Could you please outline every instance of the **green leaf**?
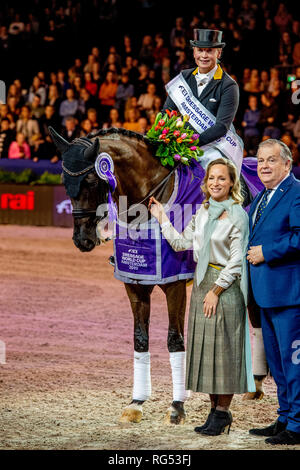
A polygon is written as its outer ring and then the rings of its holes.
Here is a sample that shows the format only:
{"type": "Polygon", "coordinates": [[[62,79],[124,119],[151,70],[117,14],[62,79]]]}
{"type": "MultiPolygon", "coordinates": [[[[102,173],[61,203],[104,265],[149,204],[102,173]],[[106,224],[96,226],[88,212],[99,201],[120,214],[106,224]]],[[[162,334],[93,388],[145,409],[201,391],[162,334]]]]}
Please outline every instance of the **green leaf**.
{"type": "Polygon", "coordinates": [[[158,122],[162,117],[162,113],[160,111],[156,116],[155,123],[154,121],[153,128],[155,128],[157,126],[158,122]]]}
{"type": "Polygon", "coordinates": [[[168,155],[167,161],[170,166],[174,167],[174,161],[173,157],[169,156],[168,155]]]}

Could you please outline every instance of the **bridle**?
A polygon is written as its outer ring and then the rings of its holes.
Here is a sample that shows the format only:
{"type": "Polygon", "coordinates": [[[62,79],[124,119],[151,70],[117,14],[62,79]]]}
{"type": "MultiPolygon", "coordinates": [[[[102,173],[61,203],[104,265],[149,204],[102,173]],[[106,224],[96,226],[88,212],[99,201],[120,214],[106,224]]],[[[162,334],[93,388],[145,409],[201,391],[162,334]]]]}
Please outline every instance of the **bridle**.
{"type": "MultiPolygon", "coordinates": [[[[84,218],[94,216],[96,215],[97,209],[88,209],[78,208],[76,209],[72,209],[72,216],[76,219],[84,218]]],[[[62,164],[62,168],[68,175],[73,176],[80,176],[88,173],[95,169],[95,165],[93,164],[82,170],[77,172],[72,172],[65,167],[63,163],[62,164]]],[[[104,216],[103,217],[99,217],[99,220],[103,220],[104,216]]]]}
{"type": "MultiPolygon", "coordinates": [[[[169,179],[176,169],[176,166],[167,176],[156,185],[154,189],[149,192],[141,201],[132,207],[135,207],[144,202],[152,196],[160,187],[160,193],[162,193],[169,179]]],[[[97,214],[97,209],[88,209],[78,208],[72,210],[72,214],[75,219],[79,219],[83,218],[90,217],[97,214]]],[[[94,164],[78,172],[72,172],[65,167],[62,162],[62,168],[65,172],[71,176],[80,176],[87,173],[91,172],[95,168],[94,164]]],[[[104,220],[104,216],[100,217],[99,215],[99,221],[104,220]]],[[[127,213],[129,209],[119,214],[119,216],[122,214],[127,213]]]]}

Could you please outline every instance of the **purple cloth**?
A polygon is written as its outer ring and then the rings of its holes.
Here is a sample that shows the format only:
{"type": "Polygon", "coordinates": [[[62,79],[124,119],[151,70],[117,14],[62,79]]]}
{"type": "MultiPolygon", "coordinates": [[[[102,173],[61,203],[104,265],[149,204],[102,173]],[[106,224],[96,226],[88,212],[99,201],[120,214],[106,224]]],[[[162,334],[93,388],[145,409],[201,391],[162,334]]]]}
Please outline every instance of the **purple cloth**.
{"type": "MultiPolygon", "coordinates": [[[[152,218],[150,223],[144,225],[139,232],[130,232],[127,226],[122,226],[120,222],[116,224],[116,237],[114,241],[115,263],[115,278],[128,283],[138,282],[142,284],[162,284],[182,279],[193,278],[195,267],[193,259],[193,249],[175,253],[161,233],[160,227],[156,219],[152,218]]],[[[204,197],[200,186],[204,176],[205,172],[200,163],[195,163],[190,167],[181,165],[176,171],[174,190],[169,202],[170,208],[167,212],[171,221],[179,231],[183,230],[190,221],[192,216],[199,207],[204,197]]]]}
{"type": "MultiPolygon", "coordinates": [[[[190,279],[194,277],[195,266],[192,249],[179,252],[175,252],[161,233],[160,227],[156,219],[152,218],[151,223],[143,225],[139,232],[128,230],[128,226],[120,224],[119,220],[116,224],[116,237],[114,241],[115,267],[115,278],[127,283],[156,284],[162,284],[182,279],[190,279]]],[[[178,231],[182,232],[202,203],[204,196],[200,187],[204,178],[205,172],[200,163],[193,161],[190,167],[183,165],[179,166],[176,172],[173,194],[168,204],[167,213],[170,220],[178,231]]],[[[242,171],[243,176],[253,196],[261,190],[262,186],[256,174],[256,158],[247,158],[243,160],[242,171]]]]}

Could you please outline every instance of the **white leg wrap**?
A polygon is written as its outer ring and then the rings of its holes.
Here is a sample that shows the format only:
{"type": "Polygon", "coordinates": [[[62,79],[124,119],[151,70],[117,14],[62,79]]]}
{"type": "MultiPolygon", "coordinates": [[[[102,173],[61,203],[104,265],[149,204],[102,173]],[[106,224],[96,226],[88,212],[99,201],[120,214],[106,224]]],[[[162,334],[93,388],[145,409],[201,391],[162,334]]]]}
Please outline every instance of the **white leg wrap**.
{"type": "Polygon", "coordinates": [[[262,333],[262,329],[260,328],[254,328],[253,331],[253,374],[256,375],[267,375],[267,365],[264,346],[262,333]]]}
{"type": "Polygon", "coordinates": [[[180,352],[174,352],[170,353],[170,362],[172,371],[173,391],[173,401],[179,401],[184,402],[189,396],[189,392],[185,390],[185,378],[186,358],[186,354],[184,350],[180,352]]]}
{"type": "Polygon", "coordinates": [[[137,400],[144,401],[151,397],[151,389],[150,356],[150,352],[146,352],[142,353],[134,351],[134,373],[133,396],[133,400],[137,400]]]}

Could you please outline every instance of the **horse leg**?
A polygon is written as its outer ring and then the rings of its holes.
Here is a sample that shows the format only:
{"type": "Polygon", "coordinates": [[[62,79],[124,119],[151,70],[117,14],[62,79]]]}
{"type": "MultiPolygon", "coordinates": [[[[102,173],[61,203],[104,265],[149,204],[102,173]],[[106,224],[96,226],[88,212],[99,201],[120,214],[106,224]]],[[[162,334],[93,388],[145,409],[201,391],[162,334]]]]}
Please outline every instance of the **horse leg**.
{"type": "Polygon", "coordinates": [[[130,284],[125,284],[126,291],[130,301],[134,319],[134,379],[132,401],[124,410],[120,419],[121,422],[140,422],[142,418],[142,405],[151,395],[150,355],[149,350],[149,331],[150,309],[150,296],[154,286],[152,285],[130,284]]]}
{"type": "Polygon", "coordinates": [[[172,373],[173,391],[173,401],[167,413],[165,421],[168,424],[183,424],[185,420],[184,402],[188,396],[188,393],[185,389],[185,362],[184,333],[184,321],[186,306],[186,281],[182,280],[160,286],[166,295],[167,303],[168,307],[169,323],[167,344],[170,356],[170,361],[172,373]]]}

